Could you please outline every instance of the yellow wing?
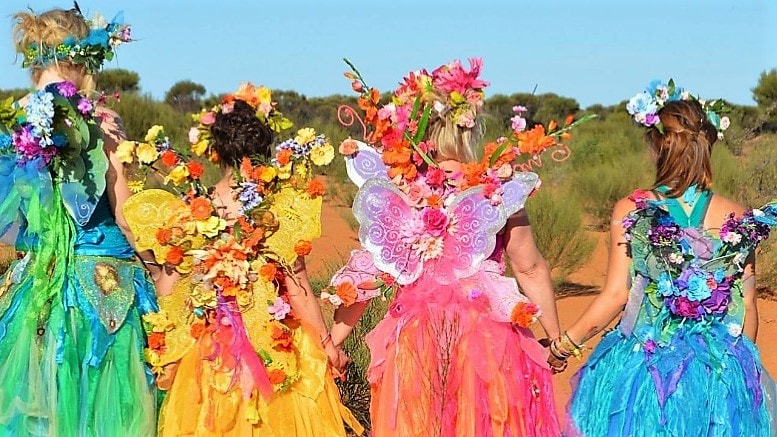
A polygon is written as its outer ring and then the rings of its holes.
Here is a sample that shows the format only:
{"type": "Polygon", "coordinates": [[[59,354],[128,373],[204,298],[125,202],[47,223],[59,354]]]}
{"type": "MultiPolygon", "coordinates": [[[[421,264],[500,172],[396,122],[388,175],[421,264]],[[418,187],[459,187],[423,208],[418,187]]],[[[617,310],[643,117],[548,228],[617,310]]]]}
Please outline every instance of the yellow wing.
{"type": "Polygon", "coordinates": [[[159,244],[156,238],[156,233],[158,229],[166,225],[171,215],[172,211],[180,207],[185,207],[185,203],[175,195],[166,191],[158,189],[148,189],[133,195],[126,201],[123,207],[123,214],[135,238],[135,245],[138,252],[149,250],[153,251],[157,262],[163,263],[169,249],[159,244]]]}
{"type": "Polygon", "coordinates": [[[278,254],[286,263],[291,264],[296,261],[297,255],[294,249],[296,244],[302,240],[310,242],[321,235],[321,219],[322,197],[312,198],[306,193],[289,186],[285,186],[274,196],[269,210],[274,213],[279,222],[279,229],[268,238],[267,245],[271,251],[278,254]]]}

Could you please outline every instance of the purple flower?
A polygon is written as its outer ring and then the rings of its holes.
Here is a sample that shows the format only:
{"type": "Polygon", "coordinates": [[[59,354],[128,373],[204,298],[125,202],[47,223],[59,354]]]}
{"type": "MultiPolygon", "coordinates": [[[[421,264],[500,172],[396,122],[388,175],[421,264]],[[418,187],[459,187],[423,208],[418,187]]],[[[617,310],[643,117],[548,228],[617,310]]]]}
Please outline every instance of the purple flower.
{"type": "Polygon", "coordinates": [[[645,125],[648,126],[652,126],[657,124],[661,121],[660,120],[659,116],[656,114],[647,114],[645,118],[645,125]]]}
{"type": "Polygon", "coordinates": [[[694,255],[701,260],[706,261],[712,258],[714,249],[712,241],[704,235],[696,228],[686,228],[681,231],[682,237],[689,245],[694,255]]]}
{"type": "Polygon", "coordinates": [[[280,297],[277,297],[271,306],[268,307],[268,312],[273,316],[275,320],[281,320],[285,319],[288,314],[291,310],[290,305],[280,297]]]}
{"type": "Polygon", "coordinates": [[[72,82],[66,81],[57,84],[57,89],[60,94],[64,97],[69,98],[75,95],[77,90],[75,86],[72,82]]]}
{"type": "Polygon", "coordinates": [[[643,347],[646,353],[651,354],[655,352],[657,345],[652,339],[648,339],[645,343],[643,347]]]}
{"type": "Polygon", "coordinates": [[[702,304],[708,313],[715,314],[721,314],[725,313],[730,302],[730,283],[725,282],[721,284],[720,283],[718,288],[712,290],[710,297],[703,301],[702,304]]]}
{"type": "Polygon", "coordinates": [[[84,97],[83,97],[79,99],[78,103],[77,108],[81,114],[85,116],[90,115],[91,111],[93,110],[93,106],[92,102],[88,99],[84,97]]]}
{"type": "Polygon", "coordinates": [[[683,296],[668,299],[666,302],[671,312],[682,317],[697,319],[700,319],[704,313],[704,310],[699,301],[692,301],[683,296]]]}

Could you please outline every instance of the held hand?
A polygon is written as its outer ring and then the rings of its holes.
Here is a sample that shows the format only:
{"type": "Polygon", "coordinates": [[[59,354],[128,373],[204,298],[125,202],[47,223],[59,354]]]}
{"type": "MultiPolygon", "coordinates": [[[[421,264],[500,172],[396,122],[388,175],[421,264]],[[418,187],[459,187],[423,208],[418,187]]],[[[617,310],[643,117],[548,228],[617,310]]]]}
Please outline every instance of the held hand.
{"type": "Polygon", "coordinates": [[[551,369],[554,374],[558,374],[563,372],[566,370],[568,363],[566,359],[561,359],[555,356],[549,349],[552,342],[551,340],[547,338],[539,339],[539,343],[544,347],[548,349],[548,353],[547,362],[551,369]]]}
{"type": "Polygon", "coordinates": [[[350,357],[348,357],[342,349],[337,347],[330,341],[325,347],[325,351],[327,355],[329,363],[337,374],[335,375],[344,380],[344,373],[351,361],[350,357]]]}

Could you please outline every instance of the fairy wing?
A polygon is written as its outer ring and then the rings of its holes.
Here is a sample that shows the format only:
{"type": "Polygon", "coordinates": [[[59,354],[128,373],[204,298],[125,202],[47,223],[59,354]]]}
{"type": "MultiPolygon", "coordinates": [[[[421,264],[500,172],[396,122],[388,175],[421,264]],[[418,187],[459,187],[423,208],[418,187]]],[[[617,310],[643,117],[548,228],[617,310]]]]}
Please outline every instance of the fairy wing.
{"type": "Polygon", "coordinates": [[[354,184],[360,187],[368,180],[374,178],[388,179],[386,165],[383,163],[381,155],[375,149],[360,141],[355,141],[358,145],[358,151],[350,156],[346,156],[346,166],[347,174],[354,184]]]}
{"type": "Polygon", "coordinates": [[[286,185],[272,199],[270,210],[275,216],[279,222],[279,227],[267,240],[267,246],[274,253],[278,255],[286,262],[290,264],[296,260],[297,256],[295,249],[296,244],[302,241],[311,241],[321,236],[321,219],[322,197],[311,198],[307,193],[286,185]]]}
{"type": "Polygon", "coordinates": [[[136,240],[135,246],[138,252],[149,250],[153,252],[157,261],[163,263],[168,249],[159,243],[156,238],[157,230],[167,225],[172,212],[177,208],[186,207],[185,202],[173,194],[159,189],[148,189],[132,195],[125,203],[123,207],[123,214],[136,240]]]}
{"type": "Polygon", "coordinates": [[[528,172],[517,172],[513,179],[503,184],[502,203],[508,217],[523,208],[529,196],[539,185],[540,181],[539,177],[536,173],[528,172]]]}
{"type": "Polygon", "coordinates": [[[409,284],[415,281],[421,274],[423,267],[420,257],[402,239],[402,227],[408,220],[412,220],[417,213],[407,202],[404,194],[390,181],[379,178],[373,178],[365,182],[361,187],[354,200],[353,208],[354,214],[360,224],[359,238],[364,248],[370,252],[377,268],[395,277],[400,284],[409,284]]]}

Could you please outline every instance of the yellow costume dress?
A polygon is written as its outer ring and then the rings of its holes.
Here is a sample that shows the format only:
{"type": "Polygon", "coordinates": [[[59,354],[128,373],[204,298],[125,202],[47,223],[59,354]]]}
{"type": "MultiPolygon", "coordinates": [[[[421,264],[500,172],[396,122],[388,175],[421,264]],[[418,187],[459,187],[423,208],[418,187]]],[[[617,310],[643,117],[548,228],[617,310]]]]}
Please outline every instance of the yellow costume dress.
{"type": "MultiPolygon", "coordinates": [[[[318,336],[297,320],[277,321],[267,309],[278,299],[279,291],[275,283],[260,279],[251,284],[252,293],[221,305],[210,317],[199,318],[192,313],[192,300],[210,298],[200,295],[189,274],[182,276],[176,283],[171,294],[159,297],[160,312],[148,318],[153,330],[163,335],[161,342],[152,341],[147,353],[148,360],[158,373],[161,387],[172,378],[159,418],[159,436],[345,436],[344,422],[360,434],[362,429],[349,410],[341,404],[339,393],[318,336]]],[[[282,264],[293,265],[298,255],[294,249],[296,243],[320,236],[321,198],[313,198],[289,186],[275,194],[269,209],[278,220],[278,229],[266,240],[266,246],[281,258],[282,264]]],[[[146,190],[127,201],[125,213],[135,235],[139,235],[138,250],[152,249],[158,256],[166,250],[154,240],[153,234],[170,212],[184,204],[175,195],[159,190],[146,190]]],[[[253,261],[252,270],[261,271],[260,261],[253,261]]]]}

